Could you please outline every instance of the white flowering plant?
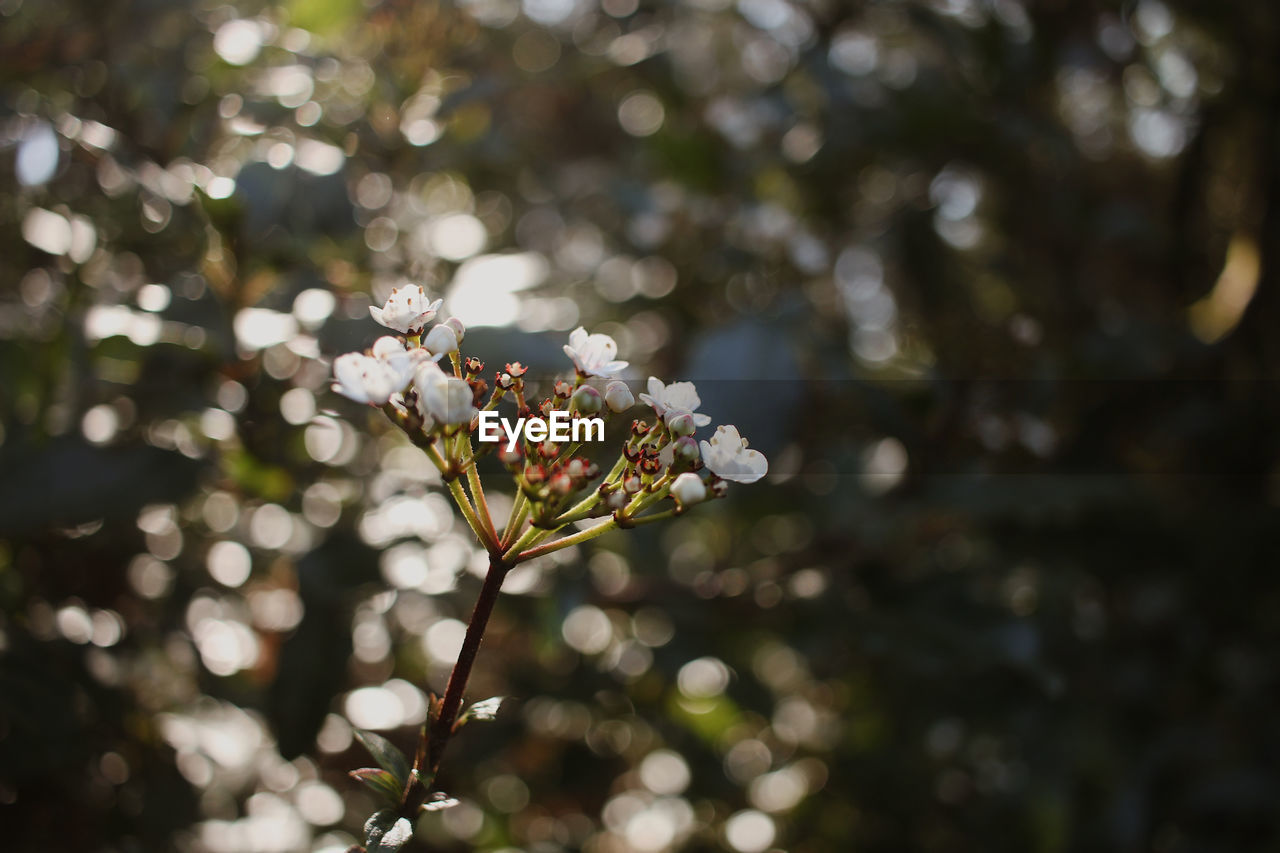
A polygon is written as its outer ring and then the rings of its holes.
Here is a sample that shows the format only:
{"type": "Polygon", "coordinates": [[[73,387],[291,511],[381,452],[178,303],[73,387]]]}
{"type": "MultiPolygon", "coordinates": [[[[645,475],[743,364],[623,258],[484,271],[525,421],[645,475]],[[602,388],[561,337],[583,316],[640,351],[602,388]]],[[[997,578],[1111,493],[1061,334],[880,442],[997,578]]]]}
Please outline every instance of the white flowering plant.
{"type": "Polygon", "coordinates": [[[653,410],[654,420],[634,419],[608,471],[590,457],[602,458],[597,443],[583,439],[576,428],[559,432],[545,425],[624,417],[637,400],[620,376],[630,364],[617,359],[617,343],[608,335],[575,329],[563,349],[573,364],[573,375],[552,380],[546,396],[537,395],[524,365],[512,361],[495,372],[492,388],[484,378],[485,364],[460,352],[466,329],[455,317],[431,326],[441,305],[416,284],[395,289],[383,308],[371,308],[372,318],[401,335],[379,337],[368,351],[348,353],[335,358],[333,390],[359,403],[379,407],[434,464],[462,516],[489,557],[488,570],[444,694],[433,698],[412,762],[381,736],[361,731],[361,740],[380,766],[353,771],[351,775],[371,789],[383,805],[364,826],[368,852],[398,850],[412,835],[412,822],[421,812],[447,807],[455,801],[432,787],[449,739],[468,720],[493,718],[501,699],[486,699],[463,710],[464,692],[488,621],[506,575],[518,564],[592,539],[612,530],[656,523],[682,514],[695,504],[725,495],[728,481],[751,484],[767,474],[768,461],[729,425],[719,427],[710,441],[696,442],[694,432],[712,420],[696,410],[702,403],[692,382],[665,383],[652,376],[639,399],[653,410]],[[477,466],[478,458],[493,452],[512,480],[515,498],[505,522],[494,519],[477,466]],[[514,408],[520,432],[503,421],[508,436],[494,442],[483,429],[503,407],[514,408]]]}

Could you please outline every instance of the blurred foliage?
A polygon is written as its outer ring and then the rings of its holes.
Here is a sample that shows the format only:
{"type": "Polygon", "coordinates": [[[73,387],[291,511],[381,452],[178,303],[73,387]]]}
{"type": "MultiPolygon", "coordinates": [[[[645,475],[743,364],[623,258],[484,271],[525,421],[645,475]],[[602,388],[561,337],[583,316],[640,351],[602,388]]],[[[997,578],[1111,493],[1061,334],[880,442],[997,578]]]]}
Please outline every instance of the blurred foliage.
{"type": "Polygon", "coordinates": [[[7,850],[342,851],[375,802],[344,774],[366,761],[351,727],[376,729],[407,749],[425,712],[425,689],[441,690],[484,565],[423,461],[372,413],[330,393],[328,359],[377,336],[366,309],[404,279],[422,283],[468,324],[467,352],[559,371],[562,336],[579,323],[615,336],[637,373],[698,380],[706,412],[739,425],[773,460],[770,480],[664,529],[632,531],[513,573],[481,652],[471,696],[510,695],[496,721],[464,731],[442,769],[441,785],[463,802],[419,821],[420,849],[557,851],[1256,850],[1280,846],[1277,704],[1280,371],[1280,10],[1266,3],[973,0],[541,0],[208,2],[0,0],[0,835],[7,850]]]}

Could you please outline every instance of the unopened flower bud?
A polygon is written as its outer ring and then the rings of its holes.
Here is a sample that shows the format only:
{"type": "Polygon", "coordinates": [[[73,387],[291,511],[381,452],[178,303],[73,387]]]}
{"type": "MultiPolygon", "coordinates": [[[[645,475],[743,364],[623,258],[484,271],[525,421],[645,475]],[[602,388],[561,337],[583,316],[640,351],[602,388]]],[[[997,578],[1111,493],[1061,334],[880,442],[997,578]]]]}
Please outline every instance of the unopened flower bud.
{"type": "Polygon", "coordinates": [[[604,405],[604,401],[600,392],[590,385],[583,385],[574,392],[571,401],[571,409],[581,414],[589,416],[599,413],[604,405]]]}
{"type": "Polygon", "coordinates": [[[553,389],[554,396],[559,399],[568,399],[573,393],[573,387],[570,383],[557,379],[554,384],[553,389]]]}
{"type": "Polygon", "coordinates": [[[528,368],[518,361],[513,363],[507,363],[505,366],[505,370],[513,378],[517,379],[523,377],[527,371],[528,368]]]}
{"type": "Polygon", "coordinates": [[[488,385],[486,381],[475,377],[468,382],[473,391],[473,404],[477,409],[484,405],[484,397],[488,390],[488,385]]]}
{"type": "Polygon", "coordinates": [[[673,435],[680,437],[692,436],[696,429],[696,425],[692,414],[684,412],[672,413],[667,416],[666,423],[668,428],[673,435]]]}
{"type": "Polygon", "coordinates": [[[706,498],[706,488],[702,480],[695,474],[686,472],[678,476],[670,488],[670,493],[682,507],[687,507],[702,501],[706,498]]]}
{"type": "Polygon", "coordinates": [[[524,475],[526,481],[532,485],[538,485],[542,483],[546,480],[546,470],[540,465],[530,465],[525,468],[524,475]]]}
{"type": "Polygon", "coordinates": [[[635,404],[635,398],[625,382],[618,380],[612,380],[606,387],[604,399],[610,410],[616,413],[622,412],[635,404]]]}
{"type": "Polygon", "coordinates": [[[619,510],[623,508],[627,505],[628,501],[627,495],[622,491],[616,490],[607,494],[603,499],[604,505],[609,509],[613,511],[619,510]]]}
{"type": "Polygon", "coordinates": [[[447,324],[438,324],[431,329],[422,342],[424,348],[433,355],[439,353],[450,353],[458,351],[459,337],[453,328],[447,324]]]}
{"type": "Polygon", "coordinates": [[[560,454],[560,446],[551,440],[548,440],[541,443],[537,446],[537,451],[540,457],[547,460],[553,459],[560,454]]]}
{"type": "Polygon", "coordinates": [[[672,448],[675,459],[687,463],[692,463],[697,461],[700,457],[700,451],[697,442],[691,437],[685,436],[678,439],[673,443],[672,448]]]}
{"type": "Polygon", "coordinates": [[[553,491],[561,495],[566,495],[570,494],[574,491],[572,479],[567,473],[561,472],[552,477],[550,481],[550,486],[553,491]]]}
{"type": "Polygon", "coordinates": [[[450,317],[445,321],[445,325],[447,326],[455,333],[458,343],[461,343],[465,335],[465,326],[462,321],[455,317],[450,317]]]}
{"type": "Polygon", "coordinates": [[[584,475],[588,465],[581,459],[576,458],[569,461],[565,469],[569,476],[576,479],[581,479],[584,475]]]}
{"type": "Polygon", "coordinates": [[[514,380],[510,373],[498,370],[495,374],[495,382],[497,387],[505,391],[510,389],[514,384],[514,380]]]}
{"type": "Polygon", "coordinates": [[[520,443],[517,442],[509,451],[507,442],[503,442],[498,445],[497,456],[500,462],[506,466],[513,467],[521,462],[523,458],[523,449],[520,443]]]}
{"type": "Polygon", "coordinates": [[[728,483],[722,480],[715,478],[709,486],[714,497],[719,498],[726,497],[728,489],[728,483]]]}
{"type": "Polygon", "coordinates": [[[629,495],[637,494],[643,487],[643,483],[639,476],[632,475],[624,479],[622,484],[624,492],[629,495]]]}

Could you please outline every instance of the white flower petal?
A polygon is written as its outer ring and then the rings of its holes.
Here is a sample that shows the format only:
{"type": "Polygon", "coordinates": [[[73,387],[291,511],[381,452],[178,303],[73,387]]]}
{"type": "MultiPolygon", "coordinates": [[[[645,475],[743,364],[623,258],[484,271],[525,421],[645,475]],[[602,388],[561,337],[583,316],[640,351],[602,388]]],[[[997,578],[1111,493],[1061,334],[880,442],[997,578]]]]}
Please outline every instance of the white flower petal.
{"type": "Polygon", "coordinates": [[[768,472],[768,463],[766,457],[758,451],[749,449],[733,425],[724,425],[719,427],[710,442],[704,440],[700,444],[704,463],[715,474],[723,479],[741,483],[754,483],[768,472]]]}
{"type": "Polygon", "coordinates": [[[379,323],[402,333],[417,333],[434,318],[443,300],[439,299],[429,303],[425,291],[418,285],[408,285],[393,290],[382,309],[370,307],[371,316],[379,323]]]}
{"type": "Polygon", "coordinates": [[[695,414],[695,410],[700,406],[701,400],[692,381],[674,382],[666,386],[654,376],[648,379],[648,394],[640,394],[641,401],[651,406],[659,416],[667,420],[679,414],[691,414],[697,427],[705,426],[711,422],[710,417],[704,414],[695,414]]]}
{"type": "Polygon", "coordinates": [[[573,362],[578,371],[584,375],[608,378],[615,376],[627,367],[628,362],[615,360],[617,353],[617,344],[610,336],[598,333],[589,335],[581,325],[570,334],[569,343],[563,347],[564,352],[573,362]]]}
{"type": "Polygon", "coordinates": [[[335,382],[332,389],[357,402],[375,405],[385,405],[393,393],[398,390],[395,386],[395,378],[380,360],[360,353],[350,353],[339,357],[334,363],[335,382]]]}

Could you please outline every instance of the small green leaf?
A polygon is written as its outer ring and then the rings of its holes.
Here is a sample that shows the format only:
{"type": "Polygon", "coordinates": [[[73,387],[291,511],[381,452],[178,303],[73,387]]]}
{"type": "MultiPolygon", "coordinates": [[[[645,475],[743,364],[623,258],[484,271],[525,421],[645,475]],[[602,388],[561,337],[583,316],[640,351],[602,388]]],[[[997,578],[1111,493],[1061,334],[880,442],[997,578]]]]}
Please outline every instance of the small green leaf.
{"type": "Polygon", "coordinates": [[[365,824],[366,844],[368,853],[394,853],[402,848],[413,836],[413,826],[407,818],[401,817],[393,810],[387,809],[376,812],[365,824]]]}
{"type": "Polygon", "coordinates": [[[505,697],[501,696],[495,696],[475,703],[460,716],[455,727],[460,727],[470,720],[487,721],[495,718],[505,697]]]}
{"type": "Polygon", "coordinates": [[[404,786],[398,785],[392,774],[386,770],[375,768],[363,768],[349,772],[350,776],[365,785],[390,805],[398,806],[402,800],[404,786]]]}
{"type": "Polygon", "coordinates": [[[354,734],[375,760],[377,764],[392,775],[401,791],[406,787],[409,776],[410,766],[406,758],[400,750],[383,737],[372,732],[356,729],[354,734]]]}
{"type": "Polygon", "coordinates": [[[421,812],[437,811],[449,808],[458,804],[458,800],[442,792],[435,792],[430,794],[420,808],[421,812]]]}

